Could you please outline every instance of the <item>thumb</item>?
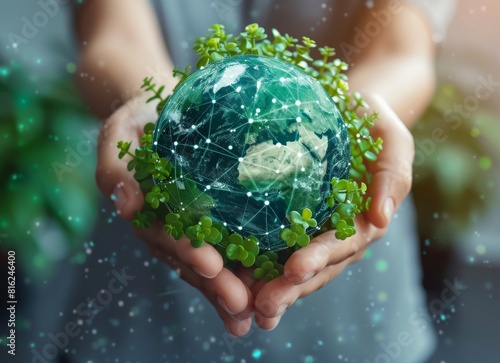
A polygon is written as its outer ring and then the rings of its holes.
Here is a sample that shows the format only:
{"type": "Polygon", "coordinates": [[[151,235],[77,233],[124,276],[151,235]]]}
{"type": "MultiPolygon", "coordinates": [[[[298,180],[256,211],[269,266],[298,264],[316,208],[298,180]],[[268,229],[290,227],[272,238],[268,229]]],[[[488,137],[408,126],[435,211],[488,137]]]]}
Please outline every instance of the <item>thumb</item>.
{"type": "Polygon", "coordinates": [[[133,174],[127,170],[127,165],[131,158],[127,155],[122,159],[118,158],[119,151],[117,147],[118,141],[132,142],[130,150],[134,150],[139,142],[139,131],[143,128],[135,123],[136,120],[130,120],[130,113],[126,108],[122,107],[106,120],[101,129],[98,145],[97,154],[97,164],[95,176],[97,185],[104,195],[111,198],[115,205],[118,213],[125,219],[133,219],[135,210],[140,210],[144,204],[143,196],[138,183],[133,177],[133,174]]]}
{"type": "Polygon", "coordinates": [[[411,189],[412,179],[412,166],[414,155],[414,142],[411,133],[397,115],[381,96],[373,96],[372,107],[377,110],[379,116],[372,135],[384,139],[383,149],[380,153],[377,161],[369,165],[372,176],[372,181],[369,187],[369,193],[372,198],[371,208],[367,213],[368,218],[372,224],[379,228],[387,227],[395,211],[406,197],[411,189]]]}

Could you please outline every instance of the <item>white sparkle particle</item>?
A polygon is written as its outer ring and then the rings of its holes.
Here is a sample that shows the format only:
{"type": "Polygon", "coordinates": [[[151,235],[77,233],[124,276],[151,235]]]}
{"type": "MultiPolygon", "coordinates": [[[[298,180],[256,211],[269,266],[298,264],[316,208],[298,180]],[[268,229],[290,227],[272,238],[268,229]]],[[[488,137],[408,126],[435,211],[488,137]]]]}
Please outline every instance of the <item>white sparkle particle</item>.
{"type": "Polygon", "coordinates": [[[276,103],[277,101],[274,97],[272,100],[272,103],[276,103]]]}
{"type": "Polygon", "coordinates": [[[230,144],[228,147],[229,150],[232,150],[233,148],[232,144],[231,146],[230,144]]]}
{"type": "Polygon", "coordinates": [[[303,154],[299,152],[298,154],[297,152],[297,155],[299,158],[303,156],[303,154]]]}
{"type": "Polygon", "coordinates": [[[250,193],[249,191],[247,194],[248,197],[251,197],[252,195],[251,191],[250,193]]]}
{"type": "Polygon", "coordinates": [[[204,141],[208,144],[212,142],[211,141],[210,139],[206,139],[206,141],[204,141]]]}
{"type": "Polygon", "coordinates": [[[200,147],[198,145],[194,145],[194,149],[198,149],[200,147]]]}
{"type": "Polygon", "coordinates": [[[242,230],[244,228],[242,226],[238,226],[238,230],[242,230]]]}
{"type": "Polygon", "coordinates": [[[299,100],[298,99],[295,103],[295,105],[300,106],[301,105],[301,101],[299,100]]]}
{"type": "Polygon", "coordinates": [[[266,206],[270,204],[270,202],[266,200],[264,203],[266,206]]]}
{"type": "Polygon", "coordinates": [[[296,121],[300,123],[302,121],[301,117],[297,117],[296,120],[296,121]]]}
{"type": "Polygon", "coordinates": [[[248,121],[251,125],[254,121],[251,117],[248,121]]]}
{"type": "Polygon", "coordinates": [[[215,104],[216,102],[215,98],[213,101],[212,99],[212,103],[215,104]]]}
{"type": "Polygon", "coordinates": [[[241,157],[239,157],[238,160],[239,162],[243,162],[243,158],[241,157]]]}
{"type": "Polygon", "coordinates": [[[174,146],[178,146],[178,142],[176,140],[174,143],[174,146]]]}
{"type": "Polygon", "coordinates": [[[206,187],[207,190],[210,190],[211,188],[210,184],[209,186],[208,184],[206,187]]]}
{"type": "Polygon", "coordinates": [[[236,90],[236,92],[240,92],[242,88],[240,87],[242,86],[238,86],[236,90]]]}
{"type": "Polygon", "coordinates": [[[278,169],[274,171],[276,172],[275,173],[279,174],[280,172],[280,170],[278,169]]]}
{"type": "Polygon", "coordinates": [[[276,145],[276,147],[280,148],[282,145],[282,144],[278,142],[276,145]]]}

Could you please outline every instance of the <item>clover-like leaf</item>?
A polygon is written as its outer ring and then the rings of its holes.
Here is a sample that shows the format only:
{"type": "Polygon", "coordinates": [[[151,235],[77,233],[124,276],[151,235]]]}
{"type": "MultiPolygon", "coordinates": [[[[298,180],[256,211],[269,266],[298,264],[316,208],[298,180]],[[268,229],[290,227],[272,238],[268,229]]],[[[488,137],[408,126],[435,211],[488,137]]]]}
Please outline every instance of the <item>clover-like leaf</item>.
{"type": "Polygon", "coordinates": [[[183,224],[180,221],[180,215],[175,213],[168,213],[165,218],[166,225],[165,223],[164,228],[165,232],[170,235],[175,238],[173,239],[179,240],[184,234],[183,228],[183,224]]]}
{"type": "Polygon", "coordinates": [[[129,150],[131,145],[131,142],[129,142],[119,141],[117,145],[118,149],[120,150],[118,158],[121,159],[126,155],[129,154],[129,150]]]}
{"type": "Polygon", "coordinates": [[[229,259],[233,260],[237,260],[241,262],[245,267],[249,267],[253,265],[259,252],[258,240],[255,236],[251,236],[244,238],[237,233],[232,233],[228,238],[228,245],[226,250],[226,254],[229,259]]]}
{"type": "Polygon", "coordinates": [[[156,215],[154,212],[148,211],[144,212],[144,213],[140,211],[135,211],[134,213],[135,217],[132,221],[132,224],[137,228],[149,228],[151,227],[151,223],[156,219],[156,215]]]}
{"type": "Polygon", "coordinates": [[[265,279],[266,281],[270,281],[278,276],[283,273],[283,265],[277,262],[278,256],[277,254],[271,251],[267,251],[263,254],[258,256],[255,260],[255,265],[258,267],[253,271],[253,276],[257,279],[265,279]]]}
{"type": "Polygon", "coordinates": [[[159,206],[160,202],[164,203],[168,202],[169,198],[169,196],[168,192],[164,191],[162,191],[160,186],[156,185],[151,189],[152,190],[148,193],[147,193],[145,198],[146,202],[150,204],[150,205],[153,209],[157,209],[159,206]]]}

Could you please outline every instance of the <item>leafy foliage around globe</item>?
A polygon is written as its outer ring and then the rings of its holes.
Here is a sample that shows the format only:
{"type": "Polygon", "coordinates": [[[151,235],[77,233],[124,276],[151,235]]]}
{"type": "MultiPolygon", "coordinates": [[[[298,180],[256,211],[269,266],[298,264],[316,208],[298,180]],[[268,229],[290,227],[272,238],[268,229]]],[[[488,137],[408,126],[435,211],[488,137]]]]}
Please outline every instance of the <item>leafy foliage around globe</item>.
{"type": "MultiPolygon", "coordinates": [[[[132,158],[128,165],[129,171],[134,171],[134,177],[139,182],[147,203],[142,211],[137,211],[133,224],[139,228],[147,228],[157,221],[161,221],[166,232],[176,239],[186,236],[194,247],[199,247],[205,243],[211,244],[219,251],[227,265],[241,264],[246,267],[255,266],[254,277],[269,280],[282,273],[284,260],[294,251],[309,244],[312,232],[327,230],[325,226],[320,228],[313,212],[308,205],[298,207],[288,213],[286,226],[282,226],[276,237],[283,241],[285,249],[278,252],[269,251],[270,247],[264,248],[257,236],[240,234],[225,223],[221,223],[211,215],[210,210],[215,203],[206,190],[200,190],[194,181],[187,178],[182,180],[182,188],[190,191],[189,197],[179,192],[175,182],[182,172],[157,146],[155,124],[146,124],[139,148],[131,152],[131,143],[122,141],[118,143],[120,159],[127,155],[132,158]],[[180,198],[182,207],[174,210],[167,204],[175,204],[175,200],[180,198]]],[[[287,34],[283,35],[273,28],[273,40],[269,39],[263,28],[251,23],[237,38],[226,34],[222,25],[216,24],[210,28],[210,35],[196,39],[195,48],[199,56],[197,67],[202,68],[230,57],[248,54],[274,58],[294,65],[318,81],[337,106],[344,120],[349,137],[350,161],[349,178],[332,177],[324,203],[331,213],[329,227],[336,230],[336,238],[345,239],[356,233],[354,219],[356,215],[369,209],[370,199],[365,197],[367,188],[363,181],[370,182],[370,175],[365,165],[366,161],[375,161],[382,147],[382,139],[373,140],[368,129],[373,126],[377,117],[376,113],[359,116],[360,110],[369,107],[358,93],[349,91],[346,74],[347,64],[338,59],[334,59],[335,51],[327,46],[319,48],[320,59],[312,59],[311,51],[317,46],[313,40],[303,36],[302,43],[287,34]]],[[[164,86],[157,86],[150,77],[144,80],[143,88],[153,93],[148,102],[157,100],[159,114],[191,74],[187,66],[184,71],[174,70],[174,75],[181,77],[171,96],[163,97],[164,86]]]]}

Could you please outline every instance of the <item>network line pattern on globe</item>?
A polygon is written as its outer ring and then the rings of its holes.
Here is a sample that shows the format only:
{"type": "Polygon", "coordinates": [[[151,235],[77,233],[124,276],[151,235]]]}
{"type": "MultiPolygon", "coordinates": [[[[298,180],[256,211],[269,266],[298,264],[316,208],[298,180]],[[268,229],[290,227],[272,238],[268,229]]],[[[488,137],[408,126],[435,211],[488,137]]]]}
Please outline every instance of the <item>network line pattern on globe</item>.
{"type": "Polygon", "coordinates": [[[345,74],[348,65],[335,57],[334,49],[326,46],[318,49],[320,57],[315,59],[311,52],[317,44],[309,38],[297,39],[272,29],[272,40],[258,24],[249,24],[237,38],[225,33],[224,26],[215,23],[207,36],[198,38],[194,47],[199,57],[197,72],[174,70],[174,76],[181,77],[171,95],[164,96],[165,85],[155,85],[152,78],[145,78],[142,88],[152,93],[147,102],[158,101],[159,120],[146,124],[138,147],[131,151],[132,141],[118,141],[119,158],[129,157],[127,167],[139,184],[146,201],[142,210],[136,212],[132,223],[137,228],[149,228],[156,222],[162,223],[165,232],[177,240],[186,237],[194,248],[209,242],[220,253],[227,267],[254,267],[254,278],[272,279],[283,273],[283,264],[294,251],[308,245],[314,233],[335,230],[335,237],[343,240],[355,234],[355,216],[369,209],[370,199],[365,196],[371,176],[366,163],[375,161],[382,148],[382,140],[373,138],[369,133],[377,117],[376,112],[369,114],[361,110],[369,108],[358,92],[350,92],[345,74]]]}
{"type": "MultiPolygon", "coordinates": [[[[208,214],[231,231],[238,232],[245,237],[251,235],[258,237],[260,249],[278,251],[288,247],[280,237],[280,231],[290,224],[286,217],[291,211],[309,208],[320,226],[331,216],[332,208],[324,201],[330,192],[330,182],[334,176],[341,179],[349,177],[350,151],[347,130],[340,114],[332,99],[316,80],[295,66],[273,58],[248,55],[221,60],[195,72],[180,85],[166,104],[159,118],[153,139],[153,150],[173,163],[171,178],[167,183],[170,194],[168,205],[172,212],[184,211],[186,207],[195,206],[195,210],[208,214]],[[211,206],[199,201],[200,191],[210,198],[211,206]]],[[[319,228],[309,228],[309,235],[319,228]]]]}

